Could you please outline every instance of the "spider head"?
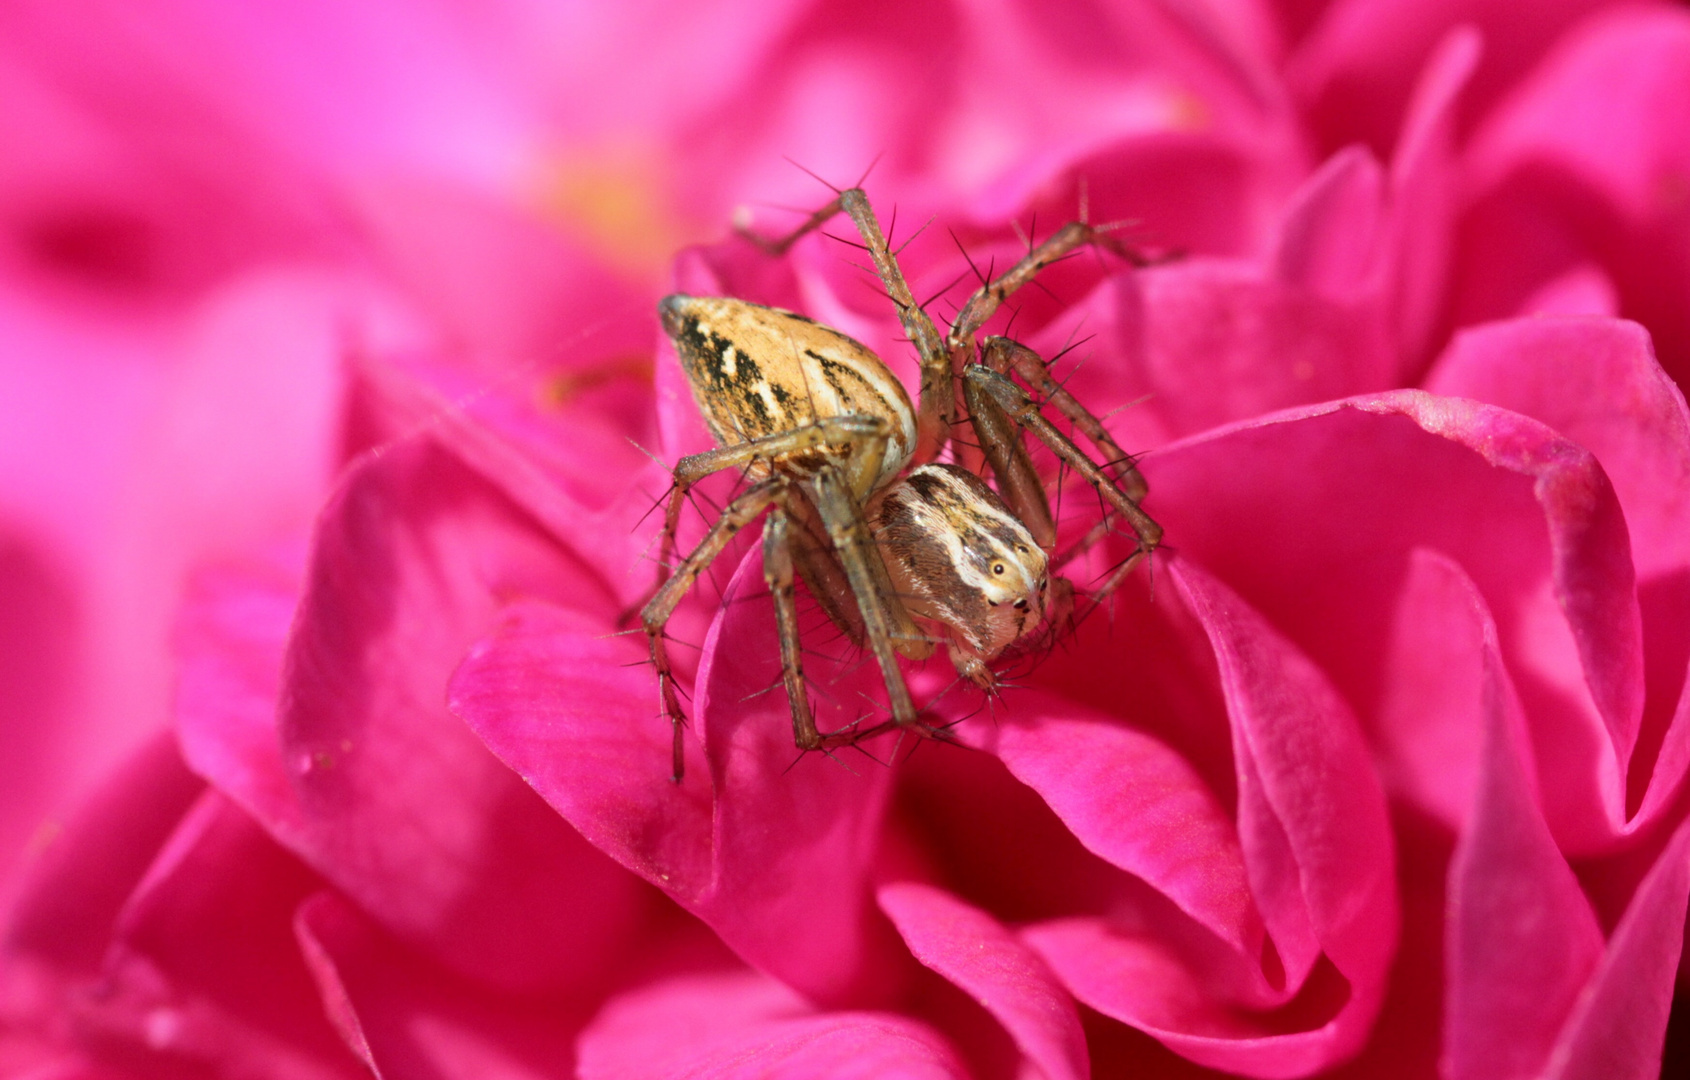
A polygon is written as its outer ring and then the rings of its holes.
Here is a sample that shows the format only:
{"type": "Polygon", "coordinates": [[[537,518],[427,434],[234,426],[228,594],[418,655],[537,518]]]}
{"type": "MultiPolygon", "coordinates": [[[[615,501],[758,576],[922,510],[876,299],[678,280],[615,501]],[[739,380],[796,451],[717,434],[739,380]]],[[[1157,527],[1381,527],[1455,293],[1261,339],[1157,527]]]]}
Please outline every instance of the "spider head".
{"type": "MultiPolygon", "coordinates": [[[[936,464],[919,467],[887,491],[875,511],[875,532],[892,579],[913,614],[945,624],[950,630],[954,649],[981,661],[993,659],[1013,642],[1037,628],[1044,619],[1048,589],[1048,557],[1024,526],[982,479],[955,465],[936,464]]],[[[991,676],[980,663],[964,673],[987,686],[991,676]]]]}

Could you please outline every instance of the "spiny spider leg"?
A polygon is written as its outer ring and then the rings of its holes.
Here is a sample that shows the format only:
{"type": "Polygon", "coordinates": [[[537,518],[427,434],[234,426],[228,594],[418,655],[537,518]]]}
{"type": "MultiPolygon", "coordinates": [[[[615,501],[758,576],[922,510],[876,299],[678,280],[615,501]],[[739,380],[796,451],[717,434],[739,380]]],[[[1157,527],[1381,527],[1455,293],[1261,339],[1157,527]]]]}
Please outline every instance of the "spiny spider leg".
{"type": "Polygon", "coordinates": [[[766,523],[763,538],[764,576],[774,602],[782,666],[782,678],[791,710],[795,743],[800,750],[807,751],[851,745],[857,737],[855,731],[845,730],[824,735],[818,731],[810,704],[808,688],[803,671],[802,652],[794,587],[794,568],[787,502],[794,494],[792,487],[786,485],[766,523]]]}
{"type": "Polygon", "coordinates": [[[799,453],[835,443],[848,443],[854,438],[863,439],[861,453],[879,455],[884,454],[885,442],[883,431],[871,418],[846,415],[820,418],[815,422],[787,431],[684,457],[678,461],[673,471],[674,480],[666,509],[659,554],[656,589],[661,589],[674,564],[679,518],[687,493],[694,484],[716,472],[768,461],[779,455],[799,453]],[[882,432],[878,440],[862,436],[882,432]]]}
{"type": "Polygon", "coordinates": [[[1043,358],[1031,349],[1008,338],[993,336],[983,341],[981,362],[992,370],[1004,375],[1014,370],[1041,397],[1044,404],[1056,406],[1093,444],[1102,456],[1104,469],[1114,473],[1125,494],[1136,504],[1148,493],[1148,486],[1129,455],[1118,445],[1098,418],[1087,409],[1060,383],[1055,380],[1043,358]]]}
{"type": "Polygon", "coordinates": [[[1136,265],[1148,265],[1146,260],[1109,235],[1105,227],[1094,226],[1084,221],[1073,221],[1064,226],[1031,251],[1003,274],[978,289],[963,306],[952,326],[947,342],[952,351],[966,350],[973,337],[991,317],[1007,297],[1030,282],[1041,271],[1081,247],[1089,244],[1101,247],[1126,259],[1136,265]]]}
{"type": "Polygon", "coordinates": [[[962,380],[963,396],[979,450],[995,477],[999,494],[1019,520],[1024,524],[1047,554],[1053,552],[1057,533],[1043,481],[1036,470],[1021,435],[1021,429],[982,385],[966,378],[962,380]]]}
{"type": "Polygon", "coordinates": [[[652,661],[658,674],[661,705],[671,720],[673,736],[672,751],[672,779],[679,783],[684,771],[682,732],[685,720],[675,688],[673,673],[665,648],[664,629],[675,608],[700,575],[743,527],[751,523],[773,502],[784,479],[772,478],[753,485],[730,502],[703,540],[669,579],[665,581],[640,614],[648,637],[652,661]]]}
{"type": "Polygon", "coordinates": [[[842,211],[850,217],[862,238],[888,295],[897,308],[902,329],[919,353],[921,372],[917,442],[913,460],[917,465],[934,460],[946,444],[956,417],[956,395],[952,375],[951,348],[913,294],[864,192],[858,187],[842,192],[788,235],[772,243],[743,230],[742,234],[770,253],[781,254],[804,235],[815,230],[842,211]]]}
{"type": "Polygon", "coordinates": [[[900,728],[916,724],[916,711],[896,656],[900,652],[918,659],[931,654],[932,646],[919,631],[897,598],[862,511],[836,466],[820,468],[808,486],[855,595],[867,642],[882,672],[894,721],[900,728]]]}
{"type": "Polygon", "coordinates": [[[1037,403],[1013,381],[983,365],[972,365],[965,373],[965,378],[980,385],[1013,420],[1031,430],[1061,458],[1078,471],[1121,516],[1125,518],[1139,537],[1139,555],[1148,554],[1160,544],[1163,529],[1116,485],[1113,478],[1099,466],[1063,433],[1042,416],[1037,403]]]}

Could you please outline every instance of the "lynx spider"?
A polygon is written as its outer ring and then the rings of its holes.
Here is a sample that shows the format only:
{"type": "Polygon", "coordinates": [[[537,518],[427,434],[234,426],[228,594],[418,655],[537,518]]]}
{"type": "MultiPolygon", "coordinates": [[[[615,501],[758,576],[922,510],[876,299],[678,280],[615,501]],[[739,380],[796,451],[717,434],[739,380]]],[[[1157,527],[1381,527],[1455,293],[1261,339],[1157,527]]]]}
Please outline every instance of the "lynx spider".
{"type": "Polygon", "coordinates": [[[1083,219],[1064,225],[998,278],[983,281],[944,335],[915,300],[862,189],[847,189],[780,241],[754,241],[775,255],[843,211],[854,223],[920,360],[919,410],[882,360],[852,338],[796,314],[729,298],[665,297],[658,309],[717,447],[677,462],[661,535],[657,588],[640,613],[659,680],[661,706],[673,723],[672,779],[683,777],[682,711],[665,645],[664,626],[681,599],[735,534],[769,511],[763,534],[764,575],[775,605],[783,674],[797,747],[805,751],[843,746],[893,728],[939,734],[920,719],[896,658],[925,659],[943,641],[959,673],[989,692],[995,683],[988,661],[1040,626],[1071,586],[1052,573],[1124,520],[1137,536],[1137,547],[1093,597],[1103,598],[1160,544],[1163,530],[1138,506],[1148,489],[1137,469],[1096,417],[1062,387],[1035,352],[1005,337],[975,338],[1003,301],[1049,264],[1089,243],[1137,261],[1132,251],[1083,219]],[[884,679],[892,718],[865,730],[817,731],[803,671],[794,588],[794,569],[833,621],[872,652],[884,679]],[[1085,538],[1060,555],[1048,498],[1020,435],[1029,429],[1098,491],[1109,511],[1085,538]],[[749,480],[673,574],[679,513],[691,486],[710,474],[739,468],[749,480]],[[959,396],[998,491],[958,464],[936,462],[953,435],[959,396]],[[1052,404],[1094,445],[1104,462],[1095,461],[1041,414],[1052,404]],[[1041,397],[1037,399],[1008,376],[1013,372],[1041,397]]]}

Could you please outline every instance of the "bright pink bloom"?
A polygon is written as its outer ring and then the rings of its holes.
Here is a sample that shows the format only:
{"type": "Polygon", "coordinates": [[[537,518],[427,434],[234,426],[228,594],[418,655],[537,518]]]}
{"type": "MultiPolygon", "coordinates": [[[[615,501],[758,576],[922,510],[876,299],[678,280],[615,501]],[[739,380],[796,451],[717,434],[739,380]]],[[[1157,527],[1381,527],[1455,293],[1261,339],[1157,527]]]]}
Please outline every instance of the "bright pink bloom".
{"type": "MultiPolygon", "coordinates": [[[[34,259],[6,280],[4,333],[31,344],[7,376],[105,440],[42,457],[45,435],[8,437],[2,629],[14,758],[66,738],[136,747],[16,880],[0,972],[0,1065],[55,1075],[424,1076],[1248,1076],[1649,1077],[1659,1072],[1690,887],[1684,776],[1690,765],[1690,414],[1684,406],[1690,20],[1681,9],[1564,2],[1526,20],[1502,3],[1141,3],[1081,17],[1001,6],[588,13],[517,4],[430,16],[382,2],[262,22],[169,3],[154,37],[89,4],[111,36],[72,50],[69,23],[45,6],[14,21],[40,53],[4,68],[161,171],[114,172],[111,191],[13,215],[34,259]],[[650,580],[651,509],[672,460],[708,441],[653,317],[652,246],[748,206],[766,231],[821,196],[781,155],[846,182],[883,150],[868,190],[903,239],[940,216],[902,255],[918,292],[946,314],[972,259],[1001,267],[1024,247],[1007,221],[1047,232],[1079,204],[1175,258],[1144,271],[1085,255],[1017,299],[1014,333],[1049,356],[1082,337],[1070,385],[1143,460],[1169,547],[1154,571],[1007,688],[988,719],[938,668],[912,668],[916,691],[973,749],[930,746],[894,767],[795,755],[755,547],[728,557],[672,624],[691,697],[687,783],[675,786],[642,639],[616,633],[650,580]],[[83,403],[56,365],[90,337],[150,359],[127,393],[83,403]],[[110,703],[173,685],[174,741],[110,703]],[[101,647],[136,670],[88,669],[95,706],[58,697],[101,647]],[[115,220],[162,239],[137,279],[115,220]],[[42,286],[43,271],[106,282],[96,303],[42,286]],[[117,79],[115,55],[140,45],[151,79],[117,79]],[[97,599],[69,621],[62,593],[97,599]],[[337,66],[329,41],[371,61],[337,66]]],[[[914,367],[892,312],[834,242],[815,236],[776,261],[735,240],[681,252],[674,284],[802,309],[863,339],[906,376],[914,367]]],[[[820,638],[809,669],[832,725],[854,718],[877,676],[820,638]]],[[[103,761],[69,749],[77,783],[44,782],[0,817],[12,846],[103,761]]],[[[84,160],[69,152],[6,198],[29,209],[84,160]]],[[[47,106],[15,135],[68,130],[47,106]]]]}

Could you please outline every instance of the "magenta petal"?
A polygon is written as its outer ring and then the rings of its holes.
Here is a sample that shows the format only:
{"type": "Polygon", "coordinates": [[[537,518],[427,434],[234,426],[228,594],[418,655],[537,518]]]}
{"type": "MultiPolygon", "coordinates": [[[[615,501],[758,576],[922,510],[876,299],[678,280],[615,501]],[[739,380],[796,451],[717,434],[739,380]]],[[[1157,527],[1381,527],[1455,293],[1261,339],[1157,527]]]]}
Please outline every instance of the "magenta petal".
{"type": "Polygon", "coordinates": [[[572,1077],[572,1038],[585,1015],[581,1004],[567,997],[498,995],[427,962],[386,936],[340,896],[322,891],[299,904],[292,928],[322,999],[322,1006],[348,1047],[377,1075],[502,1080],[572,1077]]]}
{"type": "Polygon", "coordinates": [[[1674,976],[1681,954],[1687,899],[1690,894],[1690,824],[1681,824],[1639,887],[1611,937],[1603,957],[1555,1045],[1546,1075],[1554,1080],[1644,1080],[1661,1074],[1661,1049],[1673,1000],[1674,976]]]}
{"type": "Polygon", "coordinates": [[[1429,56],[1412,94],[1391,164],[1392,212],[1389,265],[1391,298],[1400,357],[1399,376],[1411,376],[1422,369],[1442,317],[1459,192],[1455,156],[1457,106],[1463,92],[1478,67],[1482,50],[1480,36],[1465,24],[1448,31],[1429,56]]]}
{"type": "Polygon", "coordinates": [[[1154,397],[1150,404],[1173,434],[1186,434],[1273,410],[1386,386],[1395,362],[1381,307],[1365,300],[1336,301],[1260,277],[1253,266],[1195,259],[1140,274],[1146,314],[1147,372],[1154,397]]]}
{"type": "Polygon", "coordinates": [[[108,991],[91,996],[91,1008],[80,1018],[95,1043],[122,1040],[166,1066],[204,1068],[222,1075],[322,1079],[355,1077],[359,1071],[323,1017],[321,1003],[293,940],[290,914],[300,899],[322,882],[220,793],[208,791],[185,817],[131,897],[120,919],[118,945],[107,958],[108,991]]]}
{"type": "MultiPolygon", "coordinates": [[[[866,877],[890,774],[872,763],[855,774],[818,756],[797,762],[784,695],[764,692],[779,670],[767,600],[746,588],[747,600],[726,604],[708,639],[694,704],[706,747],[688,733],[686,779],[678,787],[668,779],[669,728],[657,710],[657,692],[641,638],[604,636],[603,628],[542,604],[514,605],[498,635],[472,651],[452,683],[452,707],[499,755],[595,844],[702,918],[747,960],[817,998],[884,996],[893,988],[884,967],[893,944],[890,930],[870,903],[866,877]]],[[[755,556],[745,565],[760,574],[755,556]]]]}
{"type": "Polygon", "coordinates": [[[143,745],[102,783],[24,868],[7,898],[4,951],[7,958],[23,954],[71,974],[91,974],[96,970],[111,941],[119,911],[163,843],[176,828],[182,815],[203,792],[203,783],[186,770],[170,735],[161,733],[143,745]]]}
{"type": "Polygon", "coordinates": [[[577,1047],[581,1080],[635,1080],[656,1076],[689,1077],[698,1080],[799,1080],[822,1076],[847,1080],[895,1077],[911,1080],[961,1080],[968,1074],[942,1036],[918,1021],[893,1014],[869,1012],[816,1013],[791,991],[764,977],[745,971],[676,978],[652,984],[612,998],[582,1034],[577,1047]]]}
{"type": "Polygon", "coordinates": [[[964,903],[940,889],[910,882],[882,886],[876,894],[880,907],[889,916],[916,958],[978,1000],[1007,1030],[1026,1059],[1047,1080],[1080,1080],[1091,1073],[1084,1035],[1073,1000],[1041,959],[986,912],[964,903]]]}
{"type": "Polygon", "coordinates": [[[273,590],[249,602],[231,589],[188,639],[205,652],[188,656],[181,721],[192,761],[236,794],[281,839],[387,925],[462,969],[507,987],[589,979],[612,957],[638,910],[638,886],[551,812],[446,710],[446,680],[471,642],[491,626],[500,596],[529,591],[565,596],[588,606],[605,591],[496,492],[443,453],[422,441],[394,448],[354,469],[320,523],[309,586],[295,621],[283,680],[280,751],[263,701],[281,663],[270,649],[286,603],[273,590]]]}
{"type": "Polygon", "coordinates": [[[1682,136],[1690,125],[1690,16],[1678,5],[1621,6],[1581,23],[1491,117],[1469,151],[1476,198],[1467,216],[1461,322],[1517,313],[1522,302],[1549,281],[1588,261],[1598,261],[1619,288],[1622,312],[1650,327],[1665,366],[1682,384],[1690,372],[1690,208],[1682,194],[1690,171],[1690,145],[1682,136]]]}
{"type": "Polygon", "coordinates": [[[1476,615],[1481,625],[1483,746],[1474,804],[1450,865],[1443,1067],[1452,1080],[1539,1075],[1558,1029],[1602,952],[1602,937],[1593,910],[1543,820],[1525,754],[1523,720],[1496,643],[1495,627],[1475,594],[1476,615]]]}
{"type": "Polygon", "coordinates": [[[1301,187],[1287,206],[1272,259],[1278,279],[1318,294],[1336,298],[1350,296],[1370,283],[1376,266],[1385,212],[1384,174],[1378,162],[1364,147],[1350,146],[1333,155],[1301,187]]]}
{"type": "Polygon", "coordinates": [[[1636,757],[1630,768],[1628,829],[1634,831],[1663,811],[1690,759],[1690,721],[1685,720],[1684,681],[1690,658],[1690,636],[1681,614],[1690,599],[1690,415],[1681,392],[1656,363],[1647,332],[1632,322],[1584,317],[1516,320],[1471,329],[1458,335],[1438,363],[1428,385],[1436,391],[1476,398],[1532,416],[1592,451],[1609,477],[1624,512],[1638,578],[1645,647],[1646,702],[1636,757]]]}
{"type": "Polygon", "coordinates": [[[1351,983],[1353,1023],[1368,1024],[1383,992],[1383,982],[1396,942],[1398,917],[1393,844],[1382,791],[1354,716],[1318,669],[1228,588],[1187,562],[1172,565],[1173,579],[1210,635],[1232,719],[1239,783],[1239,829],[1253,890],[1290,970],[1299,971],[1298,938],[1311,931],[1323,952],[1351,983]]]}
{"type": "Polygon", "coordinates": [[[1484,39],[1488,58],[1474,89],[1475,108],[1487,105],[1531,68],[1568,25],[1612,0],[1548,0],[1525,9],[1508,3],[1476,3],[1471,0],[1336,0],[1326,5],[1290,63],[1289,79],[1309,106],[1312,124],[1328,146],[1361,140],[1380,150],[1391,145],[1426,59],[1451,26],[1472,22],[1484,39]]]}
{"type": "MultiPolygon", "coordinates": [[[[1237,992],[1272,998],[1284,987],[1263,985],[1260,965],[1265,930],[1253,900],[1237,830],[1219,800],[1189,763],[1159,739],[1094,714],[1082,706],[1030,689],[1015,694],[1013,713],[994,730],[965,727],[964,735],[997,755],[1018,779],[1036,791],[1088,850],[1155,887],[1244,962],[1240,966],[1252,975],[1237,992]]],[[[1312,960],[1312,948],[1301,957],[1295,980],[1312,960]]]]}
{"type": "MultiPolygon", "coordinates": [[[[867,885],[894,776],[869,758],[858,769],[794,750],[790,710],[782,690],[774,614],[762,582],[760,553],[753,552],[740,564],[704,644],[694,697],[715,795],[716,874],[709,906],[698,911],[744,958],[820,1000],[884,1000],[895,986],[893,934],[873,904],[867,885]]],[[[852,672],[814,648],[806,660],[807,673],[817,687],[816,720],[823,731],[843,727],[864,709],[854,690],[872,693],[877,672],[867,663],[852,672]]]]}
{"type": "Polygon", "coordinates": [[[1639,613],[1624,521],[1612,487],[1591,454],[1527,417],[1464,400],[1403,391],[1312,407],[1205,434],[1147,460],[1153,510],[1186,554],[1223,578],[1315,660],[1351,702],[1366,708],[1378,699],[1393,602],[1411,549],[1423,546],[1443,550],[1468,570],[1496,613],[1505,656],[1526,706],[1544,785],[1547,816],[1563,848],[1587,851],[1610,843],[1624,821],[1616,763],[1635,738],[1643,695],[1639,613]]]}
{"type": "Polygon", "coordinates": [[[1408,571],[1395,607],[1385,659],[1384,687],[1372,733],[1382,779],[1392,795],[1418,806],[1458,833],[1471,808],[1479,765],[1479,745],[1483,734],[1482,683],[1485,675],[1483,599],[1459,564],[1433,549],[1419,547],[1410,553],[1408,571]]]}

